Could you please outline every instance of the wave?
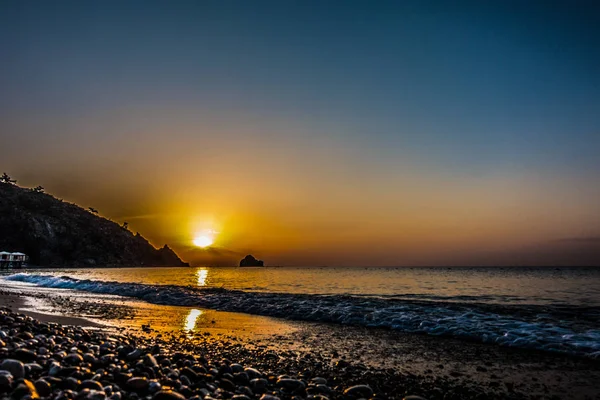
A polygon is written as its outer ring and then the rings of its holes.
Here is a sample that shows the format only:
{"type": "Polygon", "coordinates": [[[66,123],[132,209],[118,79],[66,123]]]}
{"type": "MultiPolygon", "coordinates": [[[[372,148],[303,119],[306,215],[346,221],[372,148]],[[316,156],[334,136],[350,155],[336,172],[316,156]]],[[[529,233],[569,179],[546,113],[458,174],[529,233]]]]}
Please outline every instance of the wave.
{"type": "Polygon", "coordinates": [[[50,288],[71,289],[95,293],[124,296],[162,305],[189,306],[283,318],[287,319],[385,328],[414,333],[453,337],[507,346],[563,353],[600,359],[600,308],[594,307],[521,305],[517,306],[399,299],[367,298],[359,296],[250,292],[217,288],[203,288],[169,285],[154,285],[77,279],[64,276],[18,273],[3,278],[10,281],[24,282],[50,288]]]}

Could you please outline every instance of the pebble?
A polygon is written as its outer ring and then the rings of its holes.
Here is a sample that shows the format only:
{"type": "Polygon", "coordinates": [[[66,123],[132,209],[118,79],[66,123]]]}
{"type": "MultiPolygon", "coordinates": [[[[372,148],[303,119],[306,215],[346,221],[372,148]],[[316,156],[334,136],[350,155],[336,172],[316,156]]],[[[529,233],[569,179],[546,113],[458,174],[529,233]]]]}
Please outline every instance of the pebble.
{"type": "Polygon", "coordinates": [[[88,394],[87,392],[86,400],[104,400],[106,399],[106,395],[104,391],[94,390],[89,390],[88,394]]]}
{"type": "Polygon", "coordinates": [[[264,392],[266,389],[268,385],[268,381],[266,379],[262,378],[255,378],[250,381],[251,387],[253,391],[258,392],[264,392]]]}
{"type": "Polygon", "coordinates": [[[262,400],[280,400],[280,398],[279,397],[267,394],[265,394],[259,399],[262,400]]]}
{"type": "Polygon", "coordinates": [[[347,396],[358,398],[369,398],[373,395],[373,391],[369,386],[365,385],[355,385],[344,390],[343,394],[347,396]]]}
{"type": "Polygon", "coordinates": [[[149,382],[148,391],[151,393],[155,393],[161,390],[162,386],[161,385],[158,381],[151,381],[149,382]]]}
{"type": "Polygon", "coordinates": [[[185,400],[184,396],[176,392],[169,390],[161,390],[152,396],[152,400],[185,400]]]}
{"type": "Polygon", "coordinates": [[[18,384],[14,391],[11,394],[11,398],[16,399],[21,399],[27,396],[31,399],[39,399],[39,395],[36,390],[34,385],[28,380],[24,380],[18,384]]]}
{"type": "Polygon", "coordinates": [[[149,354],[147,354],[144,358],[144,364],[150,367],[157,367],[159,366],[158,363],[153,355],[149,354]]]}
{"type": "Polygon", "coordinates": [[[34,382],[34,385],[38,393],[43,397],[49,396],[52,392],[52,390],[51,386],[49,382],[43,379],[39,379],[34,382]]]}
{"type": "Polygon", "coordinates": [[[8,392],[12,388],[14,380],[13,376],[9,372],[4,370],[0,370],[0,393],[8,392]]]}
{"type": "Polygon", "coordinates": [[[102,385],[98,382],[93,380],[85,380],[80,384],[79,388],[82,389],[99,390],[103,390],[103,389],[102,385]]]}
{"type": "Polygon", "coordinates": [[[71,365],[79,365],[83,362],[83,358],[80,354],[76,353],[71,353],[64,358],[64,362],[71,365]]]}
{"type": "Polygon", "coordinates": [[[236,386],[235,385],[233,382],[227,379],[221,379],[220,382],[220,387],[225,390],[227,391],[231,391],[231,392],[235,391],[236,386]]]}
{"type": "Polygon", "coordinates": [[[284,379],[279,379],[276,384],[278,386],[290,391],[297,391],[302,390],[306,387],[305,386],[304,382],[301,381],[296,379],[286,378],[282,378],[284,379]]]}
{"type": "Polygon", "coordinates": [[[12,359],[5,359],[0,365],[0,370],[4,370],[9,372],[16,379],[20,379],[25,377],[25,371],[24,364],[20,361],[12,359]]]}
{"type": "Polygon", "coordinates": [[[244,370],[248,375],[251,380],[256,378],[260,378],[264,375],[261,372],[254,368],[248,367],[244,369],[244,370]]]}
{"type": "Polygon", "coordinates": [[[240,364],[238,363],[234,363],[230,365],[231,368],[233,373],[239,372],[243,372],[244,371],[244,367],[240,364]]]}
{"type": "Polygon", "coordinates": [[[21,349],[16,350],[14,354],[15,358],[23,362],[27,363],[31,363],[35,361],[36,361],[37,357],[36,353],[35,353],[31,350],[23,348],[19,348],[21,349]]]}
{"type": "Polygon", "coordinates": [[[109,398],[109,400],[121,400],[122,398],[122,396],[120,392],[114,392],[109,398]]]}
{"type": "MultiPolygon", "coordinates": [[[[46,400],[108,400],[247,400],[321,400],[342,399],[342,393],[349,399],[373,398],[373,391],[368,385],[356,385],[343,390],[345,382],[359,382],[363,375],[371,383],[370,371],[360,370],[345,360],[338,361],[337,368],[327,359],[301,358],[301,352],[262,350],[256,353],[246,352],[243,347],[236,347],[226,340],[217,339],[214,346],[193,347],[185,342],[189,339],[140,337],[125,333],[113,336],[103,331],[88,331],[82,328],[40,323],[32,319],[0,309],[0,339],[4,342],[0,354],[0,400],[7,400],[9,396],[15,399],[25,397],[32,400],[42,397],[46,400]],[[260,368],[251,366],[254,361],[260,368]]],[[[385,399],[391,392],[385,390],[374,399],[385,399]]],[[[407,396],[404,400],[424,400],[417,397],[407,396]]]]}
{"type": "Polygon", "coordinates": [[[32,375],[41,374],[44,370],[44,369],[40,364],[36,363],[29,363],[24,365],[26,373],[28,376],[34,374],[32,375]]]}
{"type": "Polygon", "coordinates": [[[142,353],[142,350],[140,349],[136,349],[126,355],[126,359],[130,361],[132,361],[136,360],[141,357],[142,353]]]}
{"type": "Polygon", "coordinates": [[[180,373],[182,376],[186,376],[188,378],[192,381],[196,381],[198,378],[198,374],[190,368],[188,367],[186,367],[182,369],[180,373]]]}
{"type": "Polygon", "coordinates": [[[147,389],[149,385],[147,378],[143,377],[132,377],[134,378],[130,378],[127,382],[127,387],[137,392],[139,392],[143,391],[147,389]]]}
{"type": "Polygon", "coordinates": [[[315,377],[310,381],[313,383],[318,384],[322,384],[326,385],[328,380],[322,377],[315,377]]]}

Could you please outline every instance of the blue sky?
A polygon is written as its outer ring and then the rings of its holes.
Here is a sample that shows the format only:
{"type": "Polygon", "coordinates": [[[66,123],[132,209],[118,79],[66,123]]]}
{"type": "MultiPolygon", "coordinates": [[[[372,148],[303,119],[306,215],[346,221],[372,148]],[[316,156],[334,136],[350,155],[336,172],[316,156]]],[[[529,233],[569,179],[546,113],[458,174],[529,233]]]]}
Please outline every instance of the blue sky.
{"type": "MultiPolygon", "coordinates": [[[[428,205],[436,195],[442,208],[445,201],[459,202],[454,191],[495,183],[481,189],[482,203],[502,192],[533,188],[530,195],[513,194],[510,201],[522,208],[510,220],[544,207],[543,198],[560,193],[565,198],[545,211],[551,215],[565,203],[565,217],[531,235],[530,242],[599,234],[597,202],[600,191],[600,46],[600,7],[593,2],[493,1],[489,2],[305,1],[299,2],[175,1],[80,2],[4,1],[0,6],[0,133],[11,153],[1,165],[26,183],[43,183],[75,201],[106,202],[106,214],[119,219],[126,211],[102,197],[94,198],[89,188],[57,181],[85,181],[74,169],[101,182],[119,164],[136,173],[116,178],[115,187],[131,186],[162,169],[182,176],[182,185],[198,180],[198,194],[207,186],[216,198],[227,195],[240,176],[268,192],[292,182],[343,205],[356,186],[365,185],[374,197],[392,199],[405,190],[428,205]],[[238,157],[246,151],[259,157],[272,157],[280,163],[280,176],[270,179],[267,165],[249,167],[254,173],[220,171],[224,184],[214,183],[211,177],[186,175],[186,169],[218,171],[216,164],[207,167],[192,155],[204,160],[238,157]],[[173,151],[157,162],[158,149],[173,151]]],[[[271,249],[285,261],[296,259],[297,251],[272,244],[267,240],[244,243],[247,248],[271,249]]],[[[119,202],[126,210],[141,208],[139,196],[132,195],[119,202]]],[[[359,204],[376,210],[380,203],[364,199],[347,207],[351,215],[359,204]]],[[[265,213],[273,201],[258,201],[248,212],[265,213]]],[[[311,201],[294,200],[292,209],[319,209],[311,201]]],[[[306,218],[324,222],[323,216],[307,214],[306,218]]],[[[155,228],[140,226],[151,238],[155,228]]],[[[394,212],[391,204],[384,203],[387,216],[394,212]]],[[[396,256],[385,248],[386,262],[396,256]]],[[[381,232],[390,233],[390,226],[381,226],[381,232]]],[[[150,183],[141,192],[152,192],[150,183]]],[[[366,258],[373,246],[365,246],[366,258]]]]}

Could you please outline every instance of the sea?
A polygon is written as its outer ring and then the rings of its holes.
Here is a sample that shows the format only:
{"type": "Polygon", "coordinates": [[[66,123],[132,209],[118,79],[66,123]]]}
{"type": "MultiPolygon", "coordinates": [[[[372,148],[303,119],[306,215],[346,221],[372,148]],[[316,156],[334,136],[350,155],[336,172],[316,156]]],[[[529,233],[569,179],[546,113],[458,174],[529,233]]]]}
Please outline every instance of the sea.
{"type": "Polygon", "coordinates": [[[51,269],[4,272],[0,280],[0,286],[16,289],[41,289],[63,295],[118,298],[125,302],[139,303],[251,314],[290,321],[308,321],[312,323],[362,326],[371,329],[383,329],[488,343],[494,345],[561,353],[579,357],[600,359],[600,268],[508,267],[388,267],[266,267],[260,268],[187,267],[177,268],[51,269]]]}

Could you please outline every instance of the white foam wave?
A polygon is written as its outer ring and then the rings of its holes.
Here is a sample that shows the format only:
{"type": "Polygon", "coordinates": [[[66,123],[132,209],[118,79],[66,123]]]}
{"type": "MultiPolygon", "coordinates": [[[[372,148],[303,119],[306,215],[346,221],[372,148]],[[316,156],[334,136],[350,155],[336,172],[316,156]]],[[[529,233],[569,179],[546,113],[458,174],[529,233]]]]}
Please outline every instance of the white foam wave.
{"type": "Polygon", "coordinates": [[[202,289],[178,286],[151,285],[76,279],[65,276],[19,273],[3,278],[10,281],[25,282],[49,288],[71,289],[89,292],[132,297],[156,304],[191,306],[277,317],[288,319],[379,327],[424,334],[455,337],[507,346],[565,353],[595,358],[600,358],[600,331],[597,318],[598,310],[572,310],[558,317],[552,316],[547,307],[541,313],[535,310],[498,308],[470,303],[460,305],[441,302],[421,302],[401,300],[390,300],[337,295],[327,296],[277,293],[261,293],[216,289],[202,289]],[[587,323],[581,323],[582,312],[587,312],[587,323]]]}

